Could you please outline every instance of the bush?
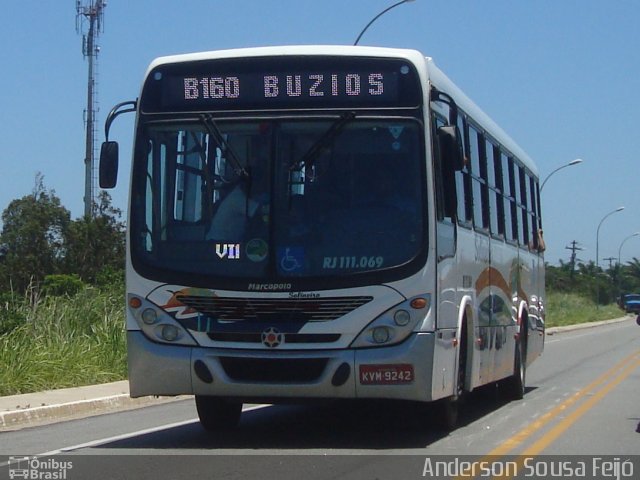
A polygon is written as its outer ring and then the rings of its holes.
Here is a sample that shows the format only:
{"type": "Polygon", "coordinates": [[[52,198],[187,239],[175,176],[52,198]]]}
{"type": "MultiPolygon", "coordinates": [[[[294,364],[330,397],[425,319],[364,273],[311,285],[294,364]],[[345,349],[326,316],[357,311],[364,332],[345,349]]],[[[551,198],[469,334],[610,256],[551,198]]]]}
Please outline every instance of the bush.
{"type": "Polygon", "coordinates": [[[43,291],[46,295],[61,296],[66,296],[70,297],[76,295],[84,286],[84,284],[78,275],[74,274],[69,275],[65,274],[46,275],[43,284],[43,291]]]}
{"type": "Polygon", "coordinates": [[[8,333],[25,323],[27,318],[24,306],[24,299],[19,298],[13,293],[0,293],[0,336],[8,333]]]}

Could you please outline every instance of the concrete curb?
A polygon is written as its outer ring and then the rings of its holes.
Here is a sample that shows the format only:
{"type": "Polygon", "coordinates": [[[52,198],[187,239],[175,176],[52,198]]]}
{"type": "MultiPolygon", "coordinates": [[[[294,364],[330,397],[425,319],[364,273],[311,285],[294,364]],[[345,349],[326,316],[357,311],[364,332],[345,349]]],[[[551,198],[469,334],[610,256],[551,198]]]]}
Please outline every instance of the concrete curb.
{"type": "Polygon", "coordinates": [[[0,432],[14,430],[26,427],[44,425],[67,419],[82,418],[95,415],[138,408],[191,398],[189,396],[167,397],[149,397],[131,398],[128,392],[128,381],[107,384],[56,390],[6,397],[0,397],[0,432]],[[30,406],[39,402],[40,406],[30,406]],[[107,394],[111,392],[120,392],[113,394],[107,394]]]}
{"type": "Polygon", "coordinates": [[[625,321],[634,320],[635,322],[635,317],[630,316],[626,316],[615,319],[600,321],[590,322],[579,324],[557,327],[553,327],[545,330],[547,335],[553,335],[557,333],[560,333],[578,330],[593,328],[600,326],[613,324],[620,323],[625,321]]]}

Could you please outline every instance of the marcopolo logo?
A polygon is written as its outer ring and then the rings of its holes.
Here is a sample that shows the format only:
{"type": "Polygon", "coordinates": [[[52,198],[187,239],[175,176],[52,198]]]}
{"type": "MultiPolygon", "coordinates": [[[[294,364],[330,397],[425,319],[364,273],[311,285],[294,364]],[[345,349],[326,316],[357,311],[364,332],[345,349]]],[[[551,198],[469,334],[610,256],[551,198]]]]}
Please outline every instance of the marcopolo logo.
{"type": "Polygon", "coordinates": [[[257,291],[274,291],[287,290],[291,290],[293,284],[289,283],[248,283],[248,290],[257,291]]]}
{"type": "Polygon", "coordinates": [[[72,461],[61,461],[54,458],[41,459],[35,456],[31,457],[27,456],[25,457],[9,457],[9,475],[10,479],[49,480],[65,480],[69,477],[67,472],[73,468],[72,461]]]}

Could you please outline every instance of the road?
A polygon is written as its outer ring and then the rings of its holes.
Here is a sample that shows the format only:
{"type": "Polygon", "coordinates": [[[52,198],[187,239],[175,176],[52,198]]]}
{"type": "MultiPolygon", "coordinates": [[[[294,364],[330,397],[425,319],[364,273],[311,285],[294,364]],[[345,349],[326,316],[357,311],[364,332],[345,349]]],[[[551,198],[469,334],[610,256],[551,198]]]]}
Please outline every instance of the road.
{"type": "MultiPolygon", "coordinates": [[[[306,480],[330,478],[419,478],[424,472],[425,458],[446,455],[464,456],[466,460],[496,459],[513,460],[509,455],[526,455],[542,459],[546,455],[611,455],[623,459],[640,453],[640,328],[631,317],[626,322],[548,336],[544,354],[527,371],[528,391],[523,401],[504,402],[491,387],[475,392],[467,400],[462,411],[459,428],[449,434],[429,425],[434,419],[423,410],[403,404],[381,402],[294,406],[246,406],[239,429],[224,435],[209,435],[198,425],[194,404],[189,400],[0,434],[0,462],[8,455],[40,455],[52,459],[74,459],[78,463],[66,478],[73,480],[85,469],[96,478],[153,478],[189,478],[192,474],[210,478],[302,478],[306,480]],[[180,462],[173,455],[199,455],[180,462]]],[[[0,480],[7,477],[5,464],[0,470],[0,480]]],[[[640,472],[640,463],[636,462],[635,479],[640,472]]]]}

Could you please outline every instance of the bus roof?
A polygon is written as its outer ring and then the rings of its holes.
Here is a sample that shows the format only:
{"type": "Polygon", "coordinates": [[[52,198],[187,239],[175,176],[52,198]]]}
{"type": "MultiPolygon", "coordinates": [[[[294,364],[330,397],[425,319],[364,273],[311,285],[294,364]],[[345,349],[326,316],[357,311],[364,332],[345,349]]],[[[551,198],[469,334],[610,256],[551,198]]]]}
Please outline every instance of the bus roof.
{"type": "Polygon", "coordinates": [[[473,118],[488,134],[503,145],[509,152],[517,157],[521,162],[533,175],[537,176],[538,172],[534,162],[511,137],[486,114],[454,83],[437,67],[432,58],[426,57],[418,50],[381,47],[329,45],[295,45],[293,46],[274,46],[243,48],[200,52],[161,57],[154,59],[148,68],[145,78],[155,68],[164,64],[230,58],[299,55],[319,55],[352,56],[356,55],[386,58],[403,58],[415,65],[422,81],[428,84],[433,84],[440,90],[452,96],[460,108],[473,118]]]}

